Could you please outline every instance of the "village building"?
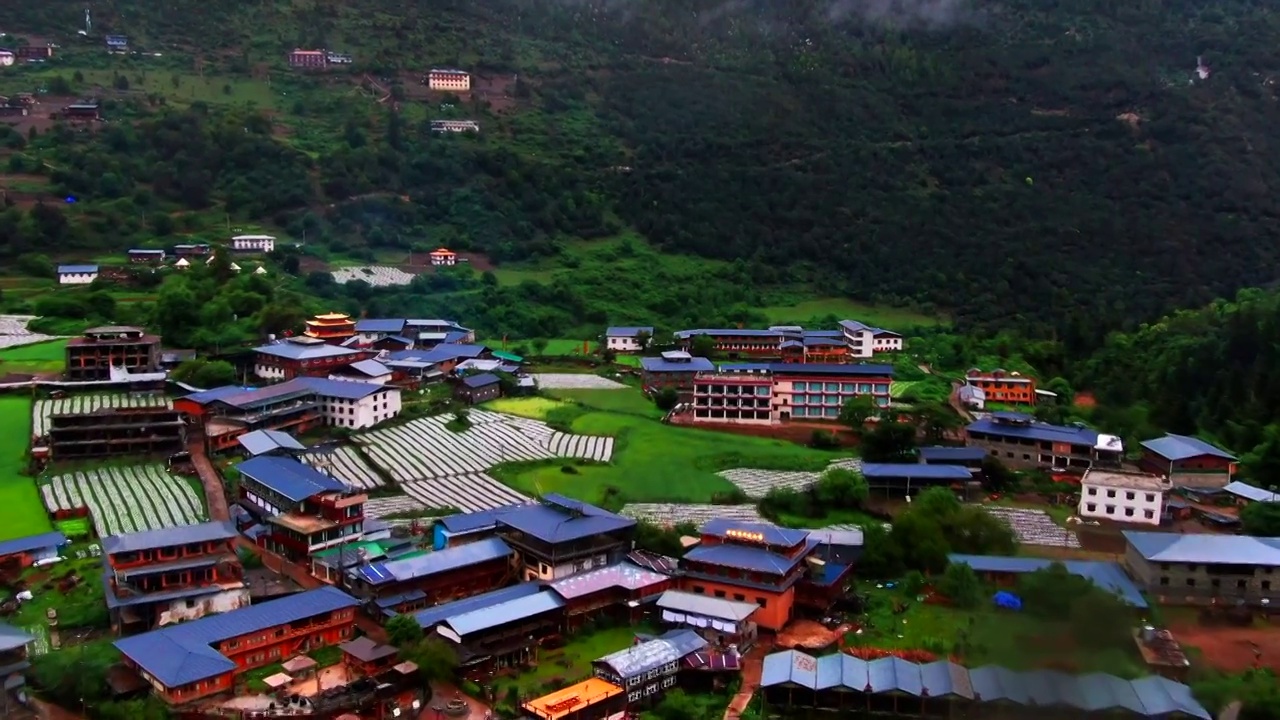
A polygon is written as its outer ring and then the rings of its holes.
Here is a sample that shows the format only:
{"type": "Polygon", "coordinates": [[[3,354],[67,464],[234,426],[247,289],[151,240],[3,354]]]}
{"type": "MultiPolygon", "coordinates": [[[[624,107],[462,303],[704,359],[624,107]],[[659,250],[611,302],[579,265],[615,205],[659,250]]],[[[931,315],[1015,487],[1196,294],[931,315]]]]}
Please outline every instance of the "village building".
{"type": "Polygon", "coordinates": [[[40,534],[20,537],[0,542],[0,571],[18,575],[23,570],[34,565],[51,562],[60,557],[61,552],[69,543],[66,537],[60,532],[49,532],[40,534]]]}
{"type": "Polygon", "coordinates": [[[118,368],[129,373],[156,373],[159,369],[159,353],[161,340],[158,336],[147,334],[142,328],[127,326],[104,326],[86,329],[81,337],[68,340],[65,351],[65,378],[70,381],[96,381],[112,379],[112,368],[118,368]]]}
{"type": "Polygon", "coordinates": [[[1083,425],[1058,426],[1036,421],[1032,415],[1012,412],[997,412],[972,423],[966,428],[969,446],[982,448],[992,457],[1013,469],[1048,468],[1083,471],[1092,467],[1119,467],[1124,455],[1123,441],[1117,436],[1100,433],[1083,425]]]}
{"type": "Polygon", "coordinates": [[[1125,531],[1126,549],[1124,559],[1126,569],[1144,591],[1162,603],[1170,604],[1243,603],[1253,606],[1274,605],[1280,597],[1280,538],[1211,534],[1191,534],[1125,531]]]}
{"type": "Polygon", "coordinates": [[[167,528],[102,538],[104,566],[103,582],[112,628],[118,634],[132,634],[249,606],[249,593],[235,545],[237,534],[235,527],[227,522],[208,522],[200,524],[167,528]]]}
{"type": "Polygon", "coordinates": [[[135,248],[127,250],[127,257],[129,262],[134,264],[149,263],[158,263],[163,262],[166,258],[166,252],[162,249],[145,249],[135,248]]]}
{"type": "Polygon", "coordinates": [[[326,377],[338,369],[359,361],[372,359],[376,353],[370,351],[340,347],[315,337],[292,337],[254,348],[254,373],[260,378],[286,380],[301,376],[326,377]]]}
{"type": "Polygon", "coordinates": [[[852,398],[870,395],[877,407],[889,406],[893,366],[876,364],[739,363],[721,365],[718,372],[699,373],[694,376],[690,418],[693,422],[773,424],[794,420],[838,422],[841,409],[852,398]]]}
{"type": "Polygon", "coordinates": [[[840,330],[807,330],[799,326],[774,326],[766,329],[698,329],[677,331],[674,336],[680,349],[689,352],[694,350],[695,338],[702,336],[710,338],[715,352],[730,359],[795,363],[846,363],[852,356],[847,342],[840,330]]]}
{"type": "Polygon", "coordinates": [[[1163,518],[1165,493],[1172,489],[1172,485],[1166,478],[1145,473],[1111,469],[1088,469],[1081,478],[1081,496],[1077,511],[1081,518],[1104,519],[1119,522],[1159,525],[1163,518]]]}
{"type": "Polygon", "coordinates": [[[985,402],[1025,405],[1035,405],[1037,399],[1035,378],[1024,376],[1017,372],[1009,372],[1003,369],[997,369],[987,373],[973,367],[966,373],[965,384],[982,390],[985,402]]]}
{"type": "Polygon", "coordinates": [[[517,552],[522,568],[523,580],[553,580],[620,562],[630,550],[637,521],[555,493],[545,493],[539,503],[517,506],[497,516],[497,534],[517,552]]]}
{"type": "Polygon", "coordinates": [[[281,431],[269,430],[255,430],[239,436],[236,440],[248,457],[255,457],[263,455],[295,456],[305,451],[305,446],[289,433],[281,431]]]}
{"type": "Polygon", "coordinates": [[[97,279],[99,272],[99,266],[90,264],[91,265],[59,265],[56,271],[59,285],[85,285],[90,284],[97,279]]]}
{"type": "MultiPolygon", "coordinates": [[[[55,413],[49,416],[47,439],[49,457],[58,461],[125,455],[166,456],[183,451],[186,446],[186,428],[179,413],[173,409],[165,406],[101,408],[85,412],[55,413]]],[[[163,380],[163,374],[158,373],[153,377],[163,380]]]]}
{"type": "Polygon", "coordinates": [[[351,574],[350,592],[366,601],[375,604],[381,614],[392,615],[406,613],[491,591],[503,587],[515,579],[513,550],[499,538],[490,538],[476,543],[398,559],[373,562],[359,566],[351,574]]]}
{"type": "Polygon", "coordinates": [[[624,720],[628,705],[626,695],[622,688],[601,679],[593,677],[522,704],[521,709],[531,718],[538,720],[624,720]]]}
{"type": "Polygon", "coordinates": [[[965,407],[972,410],[984,411],[987,396],[981,388],[967,384],[960,387],[956,392],[957,400],[965,407]]]}
{"type": "Polygon", "coordinates": [[[305,337],[316,339],[335,344],[340,344],[354,337],[356,333],[356,322],[351,319],[348,314],[332,312],[330,313],[316,315],[313,319],[305,321],[306,329],[302,332],[305,337]]]}
{"type": "Polygon", "coordinates": [[[1237,458],[1207,442],[1194,437],[1169,433],[1163,437],[1140,442],[1142,454],[1139,464],[1142,469],[1151,473],[1168,477],[1176,487],[1208,488],[1221,488],[1230,483],[1237,470],[1237,458]]]}
{"type": "Polygon", "coordinates": [[[469,91],[471,87],[471,76],[468,72],[456,69],[434,68],[429,71],[427,78],[428,88],[432,90],[455,92],[469,91]]]}
{"type": "Polygon", "coordinates": [[[364,528],[364,504],[369,497],[338,480],[294,459],[270,456],[259,456],[234,466],[240,474],[238,504],[250,512],[265,529],[256,535],[256,544],[291,561],[305,559],[312,554],[340,544],[360,541],[364,528]]]}
{"type": "Polygon", "coordinates": [[[289,53],[288,58],[289,67],[297,69],[322,69],[326,67],[326,56],[324,50],[311,50],[295,49],[289,53]]]}
{"type": "Polygon", "coordinates": [[[651,326],[630,326],[626,327],[607,327],[605,335],[605,345],[606,349],[624,353],[643,351],[653,336],[655,329],[651,326]]]}
{"type": "Polygon", "coordinates": [[[455,388],[454,394],[456,398],[470,405],[474,405],[498,398],[501,394],[501,380],[497,375],[490,373],[477,374],[463,377],[455,388]]]}
{"type": "Polygon", "coordinates": [[[535,582],[527,582],[481,595],[422,610],[415,614],[415,619],[423,630],[446,640],[458,657],[460,674],[469,679],[484,679],[499,669],[524,666],[536,657],[538,646],[562,635],[565,602],[555,593],[545,589],[535,582]]]}
{"type": "Polygon", "coordinates": [[[458,258],[456,253],[444,247],[441,247],[429,253],[430,263],[434,266],[453,266],[457,264],[458,258]]]}
{"type": "Polygon", "coordinates": [[[626,561],[552,581],[548,587],[565,601],[566,629],[571,632],[590,622],[603,618],[629,625],[637,624],[653,601],[676,585],[673,576],[638,567],[626,561]]]}
{"type": "Polygon", "coordinates": [[[774,423],[773,402],[773,376],[765,373],[699,373],[694,377],[692,397],[692,419],[696,422],[769,425],[774,423]]]}
{"type": "Polygon", "coordinates": [[[403,379],[421,379],[428,382],[444,379],[446,375],[454,372],[460,364],[468,360],[494,357],[492,352],[485,345],[455,344],[444,343],[435,346],[428,350],[408,350],[388,353],[382,362],[395,372],[394,380],[398,382],[403,379]]]}
{"type": "Polygon", "coordinates": [[[123,655],[125,666],[139,674],[153,689],[158,698],[172,705],[184,704],[232,690],[237,677],[248,671],[351,639],[353,635],[357,600],[332,587],[324,587],[272,601],[118,640],[114,643],[123,655]]]}
{"type": "Polygon", "coordinates": [[[206,243],[175,244],[172,249],[175,256],[182,257],[209,257],[209,262],[212,262],[212,247],[206,243]]]}
{"type": "Polygon", "coordinates": [[[238,235],[231,238],[231,247],[233,251],[251,254],[267,254],[275,251],[276,237],[268,235],[238,235]]]}
{"type": "Polygon", "coordinates": [[[398,663],[399,650],[393,646],[379,643],[366,636],[343,643],[339,646],[343,654],[342,663],[354,677],[375,677],[388,670],[398,663]]]}
{"type": "Polygon", "coordinates": [[[911,497],[931,487],[946,487],[964,491],[973,479],[973,473],[967,468],[960,465],[912,463],[863,463],[861,470],[871,492],[877,495],[882,494],[886,497],[911,497]]]}
{"type": "Polygon", "coordinates": [[[521,505],[508,505],[475,512],[455,514],[437,519],[433,526],[433,549],[440,550],[450,547],[455,547],[482,540],[496,535],[498,528],[498,517],[506,512],[516,509],[521,505]]]}
{"type": "MultiPolygon", "coordinates": [[[[466,132],[477,133],[481,130],[479,123],[473,120],[431,120],[430,127],[432,132],[441,133],[459,133],[466,132]]],[[[452,263],[441,263],[451,265],[452,263]]]]}
{"type": "Polygon", "coordinates": [[[1096,586],[1114,594],[1127,604],[1138,610],[1146,609],[1148,605],[1140,590],[1128,576],[1122,566],[1115,562],[1066,560],[1029,557],[987,556],[959,554],[948,555],[949,563],[969,565],[984,581],[1000,587],[1015,587],[1019,576],[1046,569],[1056,563],[1063,565],[1068,572],[1088,580],[1096,586]]]}
{"type": "MultiPolygon", "coordinates": [[[[311,575],[325,583],[338,586],[345,591],[353,585],[355,571],[362,566],[374,562],[414,557],[427,552],[418,548],[412,537],[391,537],[388,525],[385,532],[379,527],[384,524],[375,518],[365,517],[364,536],[359,542],[346,543],[309,555],[311,575]]],[[[317,463],[315,467],[323,471],[327,466],[323,463],[317,463]]]]}
{"type": "Polygon", "coordinates": [[[711,361],[705,358],[692,356],[686,351],[669,351],[661,353],[660,357],[640,357],[642,373],[642,388],[647,393],[658,392],[667,388],[673,388],[687,399],[691,396],[694,386],[694,380],[698,373],[713,371],[715,367],[711,361]]]}
{"type": "Polygon", "coordinates": [[[658,637],[645,640],[596,660],[592,664],[594,675],[616,686],[626,689],[629,710],[654,704],[669,690],[677,685],[678,672],[685,658],[704,649],[708,645],[703,638],[691,630],[672,630],[658,637]]]}
{"type": "Polygon", "coordinates": [[[99,120],[101,107],[99,102],[95,100],[82,100],[67,105],[62,109],[61,114],[62,118],[71,121],[78,121],[89,122],[99,120]]]}
{"type": "Polygon", "coordinates": [[[16,49],[16,54],[19,59],[29,62],[38,61],[42,61],[50,59],[54,56],[54,48],[49,45],[44,45],[40,46],[21,46],[16,49]]]}
{"type": "Polygon", "coordinates": [[[362,360],[341,368],[328,376],[330,380],[367,383],[378,385],[388,384],[392,381],[394,374],[393,370],[385,365],[375,360],[362,360]]]}
{"type": "Polygon", "coordinates": [[[734,647],[741,652],[746,652],[757,641],[758,629],[753,617],[761,607],[754,603],[742,602],[677,590],[669,590],[657,599],[656,607],[661,611],[661,619],[664,624],[696,631],[711,647],[718,648],[734,647]]]}
{"type": "Polygon", "coordinates": [[[987,452],[980,447],[924,446],[917,449],[920,463],[935,465],[956,465],[968,468],[976,472],[981,471],[987,452]]]}
{"type": "Polygon", "coordinates": [[[877,353],[903,351],[903,336],[895,332],[875,327],[854,320],[843,320],[838,323],[849,351],[850,357],[863,358],[871,357],[877,353]]]}
{"type": "Polygon", "coordinates": [[[353,64],[353,56],[348,53],[343,53],[330,51],[326,51],[325,56],[326,62],[331,65],[349,65],[353,64]]]}
{"type": "Polygon", "coordinates": [[[9,694],[18,695],[23,692],[26,682],[25,673],[32,667],[29,659],[30,647],[38,638],[23,630],[0,622],[0,713],[9,713],[9,702],[14,702],[9,694]]]}
{"type": "Polygon", "coordinates": [[[105,45],[109,53],[127,53],[129,49],[128,37],[124,35],[114,35],[110,34],[105,36],[105,45]]]}
{"type": "Polygon", "coordinates": [[[1268,503],[1275,503],[1280,502],[1280,493],[1258,487],[1239,481],[1234,481],[1224,486],[1223,491],[1232,496],[1236,504],[1241,507],[1257,502],[1268,503]]]}

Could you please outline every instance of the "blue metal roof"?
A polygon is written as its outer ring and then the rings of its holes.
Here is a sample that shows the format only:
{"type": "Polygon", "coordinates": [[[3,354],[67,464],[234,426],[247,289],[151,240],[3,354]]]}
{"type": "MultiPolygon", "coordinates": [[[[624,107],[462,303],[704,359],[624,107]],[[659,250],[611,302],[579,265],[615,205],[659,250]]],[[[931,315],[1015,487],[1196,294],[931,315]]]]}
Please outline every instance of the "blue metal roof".
{"type": "Polygon", "coordinates": [[[308,389],[321,396],[355,400],[361,399],[380,392],[394,390],[398,392],[398,388],[366,382],[355,382],[313,377],[302,377],[289,381],[285,384],[293,383],[302,388],[308,389]]]}
{"type": "Polygon", "coordinates": [[[1033,572],[1050,567],[1053,563],[1061,563],[1068,572],[1083,577],[1099,587],[1115,593],[1129,605],[1139,608],[1147,608],[1148,604],[1137,587],[1117,563],[1094,561],[1066,561],[1038,558],[953,554],[949,556],[949,562],[967,564],[978,572],[1013,573],[1020,574],[1033,572]]]}
{"type": "Polygon", "coordinates": [[[514,553],[509,546],[499,538],[489,538],[480,541],[403,559],[372,563],[358,568],[357,575],[374,586],[394,581],[402,582],[451,571],[504,557],[508,557],[514,553]]]}
{"type": "Polygon", "coordinates": [[[1225,486],[1223,490],[1228,493],[1250,500],[1258,502],[1280,502],[1280,493],[1274,492],[1250,485],[1240,481],[1233,481],[1225,486]]]}
{"type": "Polygon", "coordinates": [[[261,346],[254,348],[254,352],[293,360],[316,359],[334,357],[355,356],[362,351],[352,350],[328,344],[303,344],[284,341],[261,346]]]}
{"type": "Polygon", "coordinates": [[[213,648],[213,644],[341,609],[357,607],[356,599],[332,587],[322,588],[217,615],[212,615],[151,632],[118,640],[113,644],[142,669],[168,688],[178,687],[235,670],[237,665],[213,648]]]}
{"type": "Polygon", "coordinates": [[[861,473],[867,479],[919,479],[942,480],[968,480],[972,478],[972,473],[969,469],[962,466],[941,464],[937,465],[918,463],[864,463],[861,467],[861,473]]]}
{"type": "Polygon", "coordinates": [[[67,538],[61,532],[51,532],[41,534],[22,537],[0,542],[0,556],[12,555],[21,553],[62,547],[68,544],[67,538]]]}
{"type": "Polygon", "coordinates": [[[508,526],[549,543],[561,543],[633,527],[637,524],[634,519],[623,517],[594,506],[553,493],[548,493],[543,496],[541,503],[518,506],[500,515],[497,519],[500,524],[508,526]]]}
{"type": "Polygon", "coordinates": [[[436,523],[443,526],[448,533],[457,534],[466,533],[486,528],[494,527],[499,516],[522,505],[515,505],[503,506],[475,512],[456,514],[437,519],[436,523]]]}
{"type": "Polygon", "coordinates": [[[1280,565],[1280,538],[1211,534],[1188,534],[1132,531],[1123,531],[1124,538],[1146,559],[1155,562],[1174,562],[1215,564],[1224,563],[1257,565],[1275,567],[1280,565]]]}
{"type": "Polygon", "coordinates": [[[57,268],[57,274],[69,274],[96,273],[100,270],[98,265],[85,264],[87,265],[59,265],[57,268]]]}
{"type": "Polygon", "coordinates": [[[541,614],[558,610],[564,607],[566,603],[558,594],[547,591],[507,600],[503,602],[449,617],[444,623],[461,637],[515,622],[531,618],[541,614]]]}
{"type": "Polygon", "coordinates": [[[306,448],[289,433],[275,430],[255,430],[237,438],[237,442],[250,454],[256,456],[279,449],[302,451],[306,448]]]}
{"type": "Polygon", "coordinates": [[[20,648],[34,641],[35,637],[19,629],[4,623],[0,623],[0,652],[6,652],[20,648]]]}
{"type": "Polygon", "coordinates": [[[706,522],[700,529],[701,534],[717,536],[723,538],[731,537],[731,531],[738,531],[750,533],[757,533],[763,536],[763,542],[769,545],[788,547],[793,547],[802,543],[808,538],[808,531],[783,528],[770,523],[760,522],[740,521],[724,518],[715,518],[706,522]]]}
{"type": "Polygon", "coordinates": [[[376,377],[384,375],[391,374],[390,368],[375,360],[363,360],[350,364],[347,368],[371,377],[376,377]]]}
{"type": "Polygon", "coordinates": [[[901,692],[920,697],[923,689],[919,665],[896,657],[886,657],[867,662],[868,680],[873,693],[901,692]]]}
{"type": "Polygon", "coordinates": [[[404,318],[393,319],[379,318],[371,318],[369,319],[362,319],[357,321],[355,327],[356,332],[363,333],[374,333],[381,332],[392,333],[398,335],[404,330],[406,322],[404,318]]]}
{"type": "Polygon", "coordinates": [[[414,616],[420,627],[426,629],[455,617],[501,604],[513,600],[543,592],[542,586],[535,582],[526,582],[520,584],[439,605],[419,611],[414,616]]]}
{"type": "Polygon", "coordinates": [[[673,361],[655,357],[641,357],[640,363],[643,370],[650,372],[706,372],[715,370],[714,362],[702,357],[692,357],[687,360],[673,361]]]}
{"type": "Polygon", "coordinates": [[[482,374],[467,376],[462,381],[465,386],[475,389],[485,387],[491,385],[500,383],[500,377],[491,373],[482,373],[482,374]]]}
{"type": "Polygon", "coordinates": [[[855,376],[890,377],[894,375],[893,366],[884,364],[845,364],[823,363],[729,363],[718,366],[722,372],[752,372],[767,371],[777,375],[855,376]]]}
{"type": "Polygon", "coordinates": [[[374,603],[381,608],[391,608],[402,603],[411,602],[424,599],[427,597],[425,592],[420,589],[417,589],[378,599],[374,603]]]}
{"type": "Polygon", "coordinates": [[[594,662],[607,666],[615,674],[624,680],[643,675],[652,670],[657,670],[672,662],[676,662],[693,653],[704,649],[708,643],[693,630],[682,629],[670,631],[658,637],[631,646],[598,659],[594,662]]]}
{"type": "Polygon", "coordinates": [[[960,462],[972,462],[984,460],[987,451],[978,447],[961,447],[927,446],[918,448],[919,457],[923,460],[933,463],[960,462]]]}
{"type": "Polygon", "coordinates": [[[340,481],[292,458],[269,456],[259,456],[238,464],[236,468],[239,472],[294,502],[300,502],[315,495],[326,492],[342,492],[347,490],[347,486],[340,481]]]}
{"type": "Polygon", "coordinates": [[[759,548],[753,548],[727,544],[695,547],[684,555],[684,560],[779,575],[784,575],[791,571],[803,558],[803,552],[794,559],[759,548]]]}
{"type": "Polygon", "coordinates": [[[1236,457],[1198,438],[1170,433],[1163,437],[1140,442],[1141,446],[1170,461],[1178,461],[1201,456],[1210,456],[1235,461],[1236,457]]]}
{"type": "Polygon", "coordinates": [[[652,336],[655,329],[651,326],[643,326],[629,327],[615,326],[606,328],[606,337],[635,337],[642,333],[652,336]]]}
{"type": "MultiPolygon", "coordinates": [[[[1099,433],[1095,430],[1085,427],[1059,426],[1033,421],[1025,425],[1002,422],[994,417],[980,419],[967,426],[967,432],[977,432],[1007,437],[1047,442],[1054,442],[1093,446],[1097,444],[1099,433]]],[[[1014,414],[998,414],[1007,420],[1020,421],[1009,417],[1014,414]]]]}
{"type": "Polygon", "coordinates": [[[181,399],[204,405],[217,400],[222,400],[226,398],[251,391],[256,389],[250,386],[240,386],[228,385],[201,391],[190,394],[181,399]]]}
{"type": "Polygon", "coordinates": [[[231,539],[237,537],[237,531],[229,521],[215,521],[193,525],[172,527],[104,537],[101,542],[103,553],[112,554],[168,547],[176,545],[231,539]]]}

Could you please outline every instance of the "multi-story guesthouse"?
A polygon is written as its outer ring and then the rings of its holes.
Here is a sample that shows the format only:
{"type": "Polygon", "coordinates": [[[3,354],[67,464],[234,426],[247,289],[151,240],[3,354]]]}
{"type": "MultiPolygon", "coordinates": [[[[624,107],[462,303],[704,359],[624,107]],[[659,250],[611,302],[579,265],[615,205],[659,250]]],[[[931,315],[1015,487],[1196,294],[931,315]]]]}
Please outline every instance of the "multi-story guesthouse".
{"type": "Polygon", "coordinates": [[[84,285],[91,284],[99,276],[99,269],[97,265],[87,264],[89,265],[58,265],[57,270],[57,277],[59,285],[84,285]]]}
{"type": "Polygon", "coordinates": [[[413,616],[425,632],[443,638],[454,650],[459,660],[459,671],[469,679],[487,678],[497,669],[522,666],[536,658],[538,647],[543,643],[558,637],[563,633],[564,602],[559,595],[534,582],[526,582],[488,593],[421,610],[413,616]]]}
{"type": "Polygon", "coordinates": [[[267,235],[238,235],[231,238],[231,247],[233,251],[245,253],[258,254],[265,254],[273,252],[275,249],[276,237],[267,235]]]}
{"type": "Polygon", "coordinates": [[[148,334],[142,328],[125,326],[105,326],[86,329],[82,337],[69,340],[65,349],[66,361],[65,378],[70,381],[95,381],[112,379],[112,368],[118,368],[132,374],[143,374],[156,373],[159,369],[160,337],[148,334]]]}
{"type": "Polygon", "coordinates": [[[592,663],[594,676],[626,689],[629,709],[653,704],[677,684],[677,674],[685,658],[706,648],[707,644],[703,638],[691,630],[672,630],[658,637],[642,640],[628,647],[596,660],[592,663]]]}
{"type": "Polygon", "coordinates": [[[1148,472],[1168,477],[1176,487],[1215,488],[1225,487],[1230,482],[1237,469],[1236,457],[1198,438],[1173,434],[1167,434],[1163,437],[1141,442],[1142,452],[1140,466],[1148,472]]]}
{"type": "Polygon", "coordinates": [[[288,59],[289,67],[303,69],[323,69],[326,65],[326,59],[324,50],[311,50],[295,49],[289,53],[288,59]]]}
{"type": "Polygon", "coordinates": [[[653,326],[630,326],[626,327],[607,327],[605,335],[605,348],[612,351],[626,353],[643,351],[653,336],[654,330],[653,326]]]}
{"type": "Polygon", "coordinates": [[[428,89],[453,92],[462,92],[469,91],[471,87],[471,76],[468,72],[456,69],[434,68],[429,71],[427,78],[428,89]]]}
{"type": "MultiPolygon", "coordinates": [[[[743,359],[803,363],[841,363],[855,357],[870,357],[873,353],[860,344],[855,347],[846,330],[807,330],[799,326],[774,326],[766,329],[703,329],[683,330],[675,333],[676,342],[684,351],[693,351],[695,337],[704,336],[712,339],[714,351],[731,359],[743,359]]],[[[896,335],[896,346],[881,344],[876,351],[901,350],[901,337],[896,335]]],[[[882,334],[889,331],[876,330],[882,334]]]]}
{"type": "Polygon", "coordinates": [[[828,364],[745,363],[720,365],[719,372],[694,375],[690,418],[695,422],[772,424],[796,420],[837,421],[844,405],[855,396],[871,396],[879,407],[889,406],[893,366],[874,364],[828,364]]]}
{"type": "Polygon", "coordinates": [[[399,559],[369,563],[354,569],[349,587],[353,594],[376,605],[383,614],[406,613],[491,591],[502,587],[515,579],[514,552],[501,538],[492,537],[475,543],[399,559]]]}
{"type": "Polygon", "coordinates": [[[272,601],[118,640],[114,644],[122,653],[125,666],[136,673],[153,688],[154,694],[166,703],[180,705],[232,690],[237,677],[253,669],[285,661],[295,656],[344,642],[353,638],[357,600],[333,587],[324,587],[272,601]]]}
{"type": "Polygon", "coordinates": [[[839,325],[851,357],[862,358],[873,357],[876,353],[891,352],[897,352],[903,350],[903,338],[900,334],[853,320],[841,320],[839,325]]]}
{"type": "Polygon", "coordinates": [[[372,359],[377,354],[371,351],[336,346],[316,337],[293,337],[254,348],[254,374],[261,378],[285,380],[301,376],[326,377],[337,369],[360,361],[372,359]]]}
{"type": "Polygon", "coordinates": [[[658,392],[666,388],[673,388],[687,400],[691,395],[697,374],[714,370],[715,366],[710,360],[700,357],[694,357],[684,351],[669,351],[661,353],[661,357],[640,357],[642,373],[642,386],[645,392],[658,392]]]}
{"type": "Polygon", "coordinates": [[[1117,436],[1100,433],[1083,425],[1057,426],[1035,420],[1033,416],[1014,412],[995,412],[990,417],[977,420],[967,427],[968,445],[983,449],[1009,467],[1019,469],[1044,467],[1082,471],[1094,467],[1119,467],[1124,455],[1123,441],[1117,436]]]}
{"type": "MultiPolygon", "coordinates": [[[[49,416],[47,440],[49,457],[55,460],[67,460],[124,455],[144,455],[163,456],[184,451],[186,444],[186,428],[178,411],[161,406],[102,408],[87,412],[55,413],[49,416]]],[[[163,372],[129,377],[143,379],[148,382],[163,382],[163,372]]]]}
{"type": "Polygon", "coordinates": [[[241,564],[235,550],[236,528],[227,522],[209,522],[195,525],[175,527],[106,537],[102,541],[105,595],[113,630],[119,634],[142,632],[248,606],[250,599],[241,564]]]}
{"type": "Polygon", "coordinates": [[[1035,405],[1037,397],[1036,382],[1035,378],[1021,375],[1017,372],[1008,372],[1003,369],[997,369],[987,373],[973,367],[966,373],[965,384],[980,389],[985,402],[992,402],[1023,405],[1035,405]]]}
{"type": "Polygon", "coordinates": [[[1244,603],[1253,606],[1268,606],[1280,601],[1280,538],[1208,534],[1190,534],[1126,531],[1124,563],[1127,570],[1145,592],[1160,602],[1173,604],[1244,603]]]}
{"type": "Polygon", "coordinates": [[[429,259],[432,266],[453,266],[457,264],[458,260],[458,255],[453,251],[445,247],[441,247],[429,253],[429,259]]]}
{"type": "Polygon", "coordinates": [[[312,554],[340,544],[360,541],[364,531],[364,504],[369,497],[334,478],[291,458],[260,456],[238,464],[235,469],[240,473],[239,504],[261,523],[263,531],[256,534],[257,545],[291,560],[304,560],[312,554]]]}
{"type": "Polygon", "coordinates": [[[548,586],[565,601],[565,626],[570,632],[600,617],[607,617],[616,622],[634,625],[640,622],[649,603],[675,586],[676,580],[673,576],[637,566],[629,562],[621,562],[552,581],[548,586]]]}
{"type": "Polygon", "coordinates": [[[1116,522],[1158,525],[1162,522],[1165,493],[1173,488],[1168,478],[1150,474],[1114,469],[1088,469],[1081,479],[1081,494],[1078,510],[1079,517],[1111,520],[1116,522]]]}

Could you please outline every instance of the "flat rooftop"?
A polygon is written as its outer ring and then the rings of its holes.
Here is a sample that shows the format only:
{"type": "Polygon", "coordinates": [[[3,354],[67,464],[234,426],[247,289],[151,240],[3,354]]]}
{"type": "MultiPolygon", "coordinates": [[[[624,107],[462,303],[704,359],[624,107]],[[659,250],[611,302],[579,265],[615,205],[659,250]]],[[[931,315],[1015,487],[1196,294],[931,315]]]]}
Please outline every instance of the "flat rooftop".
{"type": "Polygon", "coordinates": [[[1148,491],[1159,491],[1171,489],[1172,484],[1159,476],[1146,473],[1109,470],[1089,469],[1083,477],[1081,483],[1108,487],[1148,491]]]}

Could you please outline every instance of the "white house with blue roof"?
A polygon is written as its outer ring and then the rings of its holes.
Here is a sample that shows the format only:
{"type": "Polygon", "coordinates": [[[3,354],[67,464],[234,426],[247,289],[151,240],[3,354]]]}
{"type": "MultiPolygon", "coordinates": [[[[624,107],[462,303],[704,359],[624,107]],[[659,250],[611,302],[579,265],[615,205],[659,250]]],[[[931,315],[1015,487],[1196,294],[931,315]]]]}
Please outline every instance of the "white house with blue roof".
{"type": "Polygon", "coordinates": [[[91,284],[99,276],[99,266],[91,264],[83,264],[79,265],[58,265],[57,270],[57,277],[59,285],[84,285],[91,284]]]}
{"type": "Polygon", "coordinates": [[[642,352],[653,336],[654,330],[653,326],[611,326],[606,329],[605,338],[605,348],[617,352],[642,352]]]}

